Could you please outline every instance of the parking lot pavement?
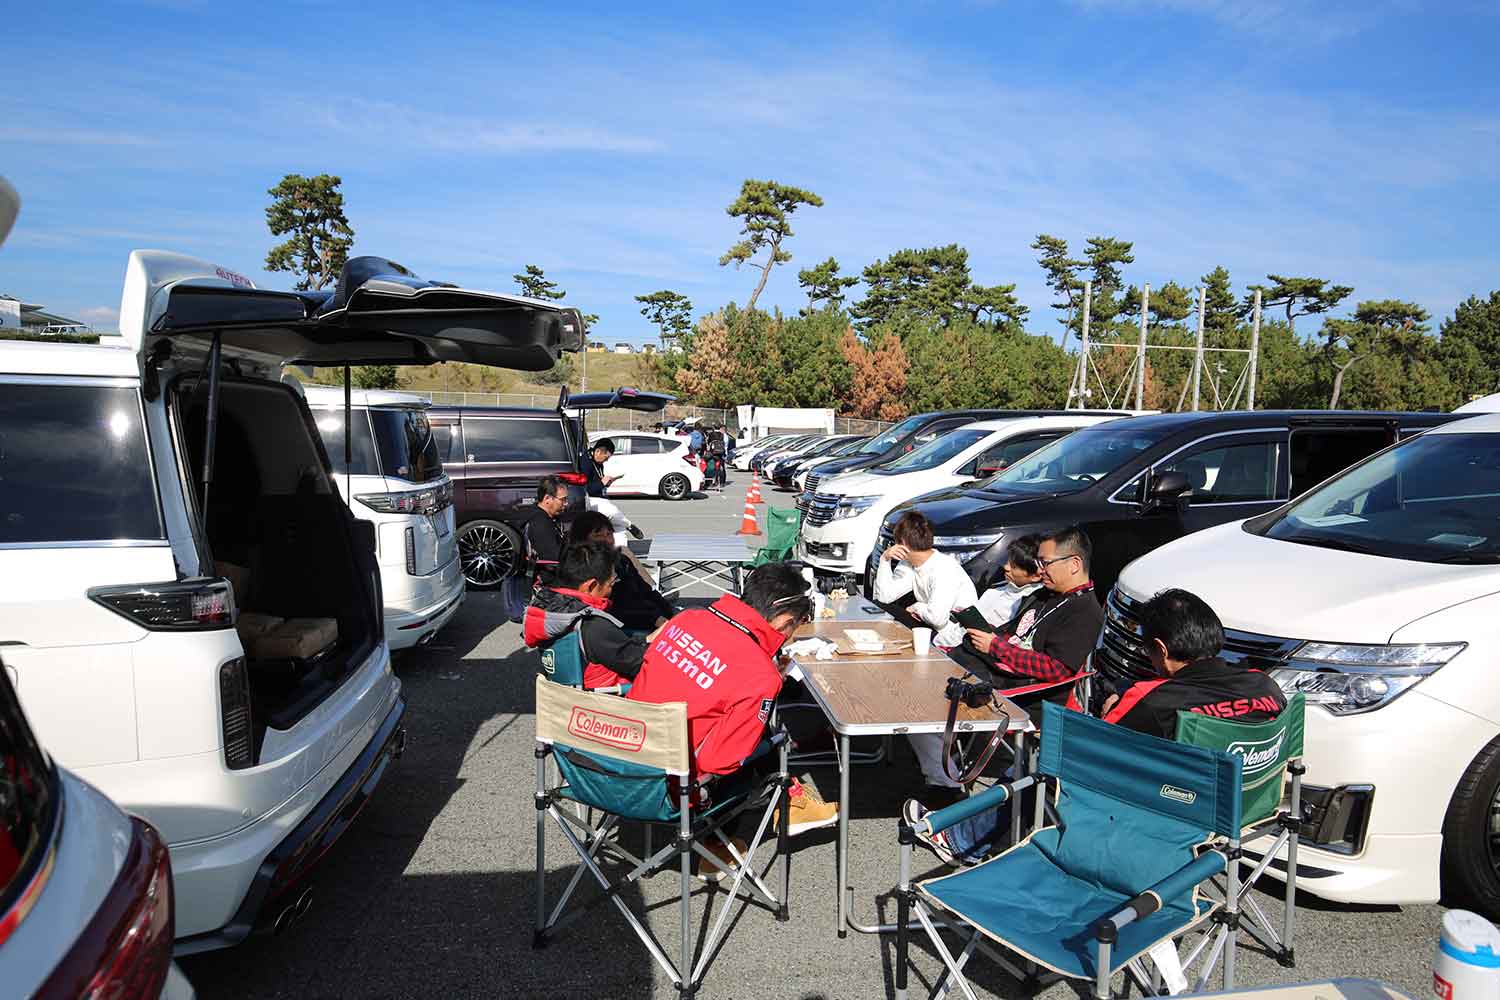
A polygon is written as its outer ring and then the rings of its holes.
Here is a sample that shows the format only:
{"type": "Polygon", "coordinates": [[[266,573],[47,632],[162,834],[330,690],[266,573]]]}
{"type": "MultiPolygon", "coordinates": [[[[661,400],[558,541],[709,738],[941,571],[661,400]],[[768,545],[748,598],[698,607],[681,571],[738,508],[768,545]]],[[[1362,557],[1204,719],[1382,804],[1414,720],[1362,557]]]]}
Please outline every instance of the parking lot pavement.
{"type": "MultiPolygon", "coordinates": [[[[460,614],[430,646],[397,658],[408,701],[409,748],[316,878],[315,904],[300,923],[281,935],[181,961],[201,997],[589,997],[622,999],[677,996],[613,907],[596,909],[546,949],[533,952],[532,925],[535,812],[532,689],[535,661],[522,650],[518,626],[508,625],[493,594],[471,593],[460,614]]],[[[709,971],[702,995],[707,998],[875,998],[891,995],[893,941],[858,935],[836,938],[832,829],[794,840],[791,923],[779,924],[761,910],[746,909],[709,971]]],[[[1350,975],[1384,979],[1414,996],[1426,996],[1440,911],[1435,905],[1376,909],[1329,906],[1305,897],[1300,907],[1295,971],[1283,969],[1257,952],[1241,948],[1239,985],[1253,985],[1350,975]]],[[[920,783],[909,753],[899,746],[894,764],[862,768],[854,774],[858,796],[851,826],[851,880],[858,914],[873,916],[878,899],[895,882],[895,817],[906,790],[920,783]]],[[[648,533],[735,531],[743,507],[745,476],[722,495],[676,503],[629,499],[621,505],[648,533]]],[[[1024,996],[1017,985],[977,957],[975,987],[985,996],[1024,996]]],[[[924,941],[915,946],[912,994],[925,992],[941,965],[924,941]]],[[[662,906],[650,924],[675,952],[676,908],[662,906]]],[[[641,891],[649,902],[667,901],[676,881],[668,877],[647,882],[641,891]]],[[[568,845],[549,829],[546,855],[555,874],[568,845]]],[[[811,778],[827,797],[834,797],[837,776],[831,770],[815,770],[811,778]]],[[[1056,1000],[1078,995],[1071,986],[1059,983],[1040,995],[1056,1000]]],[[[789,506],[790,495],[767,494],[771,505],[789,506]]],[[[554,874],[548,889],[555,895],[562,881],[554,874]]],[[[1262,895],[1268,910],[1279,913],[1274,899],[1262,895]]],[[[889,919],[895,906],[880,900],[889,919]]]]}

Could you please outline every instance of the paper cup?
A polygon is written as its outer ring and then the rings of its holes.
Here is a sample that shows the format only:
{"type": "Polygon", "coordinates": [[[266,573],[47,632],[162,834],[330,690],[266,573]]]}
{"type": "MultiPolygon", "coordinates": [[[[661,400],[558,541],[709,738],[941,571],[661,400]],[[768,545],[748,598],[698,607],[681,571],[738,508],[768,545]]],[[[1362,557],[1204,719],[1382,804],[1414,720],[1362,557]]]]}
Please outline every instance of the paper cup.
{"type": "Polygon", "coordinates": [[[916,655],[921,656],[929,653],[934,633],[933,628],[919,627],[912,630],[914,651],[916,655]]]}
{"type": "Polygon", "coordinates": [[[813,616],[815,621],[822,619],[827,600],[825,595],[819,592],[815,592],[812,596],[813,616]]]}

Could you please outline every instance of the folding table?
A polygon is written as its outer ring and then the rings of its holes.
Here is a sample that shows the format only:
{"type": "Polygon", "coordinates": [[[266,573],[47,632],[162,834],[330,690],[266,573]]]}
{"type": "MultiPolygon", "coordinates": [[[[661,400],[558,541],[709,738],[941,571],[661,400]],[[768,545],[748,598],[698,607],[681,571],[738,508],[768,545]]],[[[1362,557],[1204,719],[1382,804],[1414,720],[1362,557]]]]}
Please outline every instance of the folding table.
{"type": "Polygon", "coordinates": [[[677,595],[694,584],[702,584],[722,594],[739,596],[742,585],[742,565],[754,557],[742,538],[735,536],[696,534],[666,534],[630,543],[629,548],[641,563],[655,565],[657,573],[657,589],[666,597],[677,595]]]}

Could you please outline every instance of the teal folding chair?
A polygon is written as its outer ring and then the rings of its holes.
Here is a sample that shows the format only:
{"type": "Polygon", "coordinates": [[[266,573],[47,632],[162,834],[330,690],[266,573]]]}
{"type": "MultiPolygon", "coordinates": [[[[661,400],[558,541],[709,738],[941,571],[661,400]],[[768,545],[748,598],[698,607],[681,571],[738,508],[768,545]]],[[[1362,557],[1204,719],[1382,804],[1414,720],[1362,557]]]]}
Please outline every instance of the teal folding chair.
{"type": "MultiPolygon", "coordinates": [[[[586,667],[590,661],[582,639],[581,626],[584,618],[590,615],[600,615],[619,625],[619,621],[604,613],[591,609],[579,615],[575,623],[565,632],[556,638],[538,644],[541,675],[556,683],[576,688],[583,688],[586,667]]],[[[603,694],[623,694],[629,690],[629,683],[600,688],[590,689],[603,694]]]]}
{"type": "Polygon", "coordinates": [[[767,507],[767,544],[758,549],[750,564],[753,568],[769,562],[785,561],[791,558],[800,529],[801,521],[801,512],[798,508],[782,509],[767,507]]]}
{"type": "Polygon", "coordinates": [[[607,899],[614,905],[684,998],[692,999],[729,929],[728,919],[741,900],[771,910],[779,921],[788,921],[789,855],[787,850],[788,810],[782,807],[790,784],[784,739],[778,741],[779,771],[762,779],[736,775],[700,786],[690,778],[690,751],[686,705],[635,702],[559,684],[539,675],[536,680],[536,907],[533,947],[542,948],[563,928],[607,899]],[[645,921],[622,897],[622,889],[675,865],[679,867],[680,951],[675,963],[645,921]],[[545,833],[549,816],[580,860],[550,911],[546,890],[545,833]],[[712,886],[695,948],[691,864],[694,857],[731,881],[712,886]],[[665,827],[675,834],[662,849],[653,851],[648,840],[640,856],[625,848],[614,835],[622,822],[665,827]],[[724,832],[726,825],[742,815],[759,816],[742,854],[724,832]],[[774,856],[762,869],[756,867],[756,853],[766,840],[775,815],[774,856]],[[572,907],[585,874],[603,891],[587,902],[572,907]],[[779,853],[782,859],[780,895],[773,893],[765,881],[779,853]],[[735,861],[727,865],[703,846],[712,841],[723,845],[735,861]],[[726,895],[710,928],[710,913],[719,892],[726,895]]]}
{"type": "Polygon", "coordinates": [[[1195,992],[1203,990],[1222,955],[1225,988],[1233,988],[1237,912],[1241,790],[1238,760],[1225,753],[1156,738],[1045,703],[1037,772],[924,816],[918,826],[933,834],[1003,803],[1040,781],[1045,784],[1047,824],[1002,854],[978,866],[912,885],[909,877],[916,827],[901,825],[896,995],[906,998],[910,917],[914,914],[945,966],[933,992],[943,996],[955,983],[970,1000],[977,999],[962,970],[978,949],[1023,979],[1038,979],[1039,968],[1059,977],[1091,981],[1096,1000],[1109,1000],[1112,978],[1122,971],[1150,992],[1156,973],[1147,971],[1143,956],[1162,942],[1172,942],[1173,959],[1185,969],[1202,959],[1195,992]],[[968,939],[958,955],[951,951],[938,930],[940,920],[968,939]],[[1221,900],[1204,891],[1220,875],[1228,888],[1221,900]],[[1177,940],[1196,936],[1186,957],[1177,952],[1177,940]],[[1006,957],[1006,951],[1030,966],[1025,972],[1006,957]]]}
{"type": "Polygon", "coordinates": [[[1242,926],[1285,967],[1294,967],[1294,933],[1297,863],[1300,827],[1305,721],[1304,694],[1296,692],[1275,719],[1258,723],[1237,722],[1188,711],[1178,711],[1177,741],[1228,753],[1240,762],[1242,791],[1242,843],[1249,843],[1270,835],[1270,844],[1256,844],[1256,855],[1247,854],[1245,865],[1254,867],[1241,882],[1238,902],[1244,918],[1242,926]],[[1279,932],[1255,898],[1252,889],[1283,848],[1285,852],[1284,910],[1279,932]]]}

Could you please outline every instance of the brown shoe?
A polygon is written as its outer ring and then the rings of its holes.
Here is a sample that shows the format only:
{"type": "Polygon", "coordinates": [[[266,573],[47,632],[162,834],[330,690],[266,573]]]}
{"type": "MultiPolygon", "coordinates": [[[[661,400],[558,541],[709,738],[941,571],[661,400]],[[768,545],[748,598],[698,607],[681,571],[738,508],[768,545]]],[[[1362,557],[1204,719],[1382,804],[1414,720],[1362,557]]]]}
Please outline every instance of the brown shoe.
{"type": "MultiPolygon", "coordinates": [[[[717,882],[727,876],[732,877],[732,873],[739,863],[730,851],[728,846],[716,837],[703,844],[704,848],[718,860],[728,872],[706,861],[694,851],[694,864],[693,871],[695,876],[707,882],[717,882]]],[[[742,859],[749,847],[744,841],[732,836],[729,839],[742,859]]]]}
{"type": "MultiPolygon", "coordinates": [[[[837,824],[839,813],[838,805],[823,801],[813,790],[794,779],[788,791],[788,835],[792,836],[837,824]]],[[[773,829],[777,829],[780,821],[780,806],[772,817],[773,829]]]]}

